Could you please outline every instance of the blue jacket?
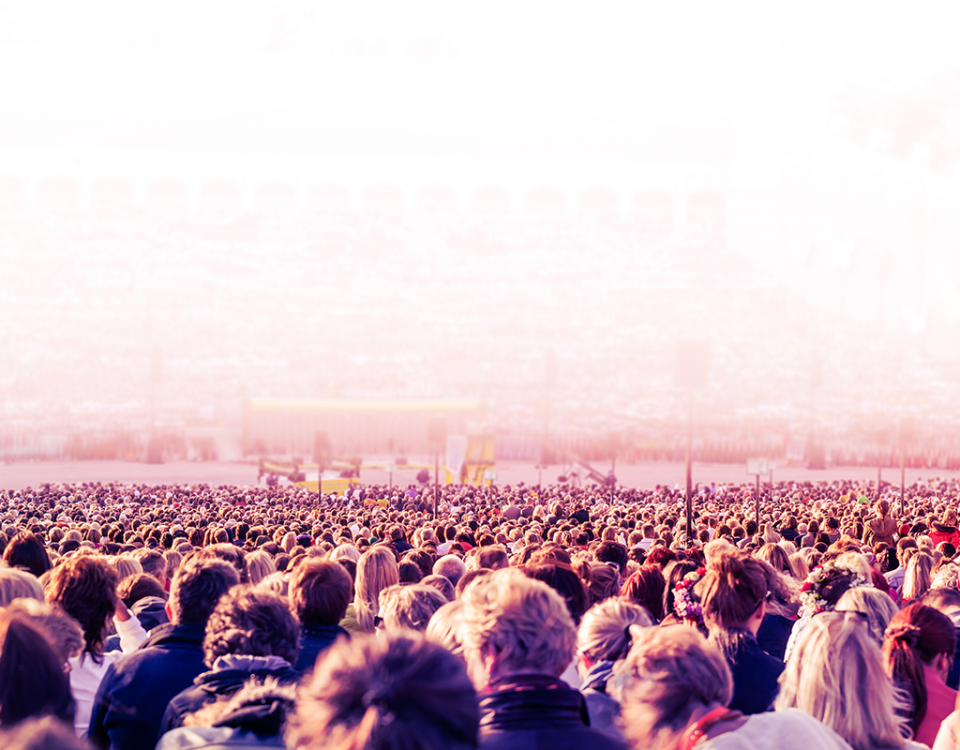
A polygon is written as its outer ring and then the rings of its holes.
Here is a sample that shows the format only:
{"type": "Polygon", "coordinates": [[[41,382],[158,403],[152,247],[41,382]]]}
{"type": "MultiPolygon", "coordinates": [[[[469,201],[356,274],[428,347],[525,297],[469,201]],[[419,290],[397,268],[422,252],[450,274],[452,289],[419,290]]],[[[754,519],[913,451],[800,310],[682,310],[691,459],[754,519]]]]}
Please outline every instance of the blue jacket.
{"type": "Polygon", "coordinates": [[[151,750],[155,747],[162,718],[169,700],[193,683],[194,678],[205,670],[202,646],[205,628],[203,624],[166,625],[156,628],[139,650],[118,659],[109,667],[102,680],[94,702],[88,736],[95,745],[106,750],[151,750]]]}
{"type": "Polygon", "coordinates": [[[304,625],[301,631],[299,655],[293,668],[304,674],[313,670],[318,656],[331,646],[339,636],[349,637],[349,633],[343,628],[338,625],[326,626],[314,626],[304,625]]]}

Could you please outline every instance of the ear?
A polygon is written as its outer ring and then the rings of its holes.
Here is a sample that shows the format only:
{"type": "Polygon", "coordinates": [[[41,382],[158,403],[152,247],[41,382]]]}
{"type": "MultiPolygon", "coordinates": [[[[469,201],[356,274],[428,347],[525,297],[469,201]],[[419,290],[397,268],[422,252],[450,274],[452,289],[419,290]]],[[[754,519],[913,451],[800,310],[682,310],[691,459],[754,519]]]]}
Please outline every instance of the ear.
{"type": "Polygon", "coordinates": [[[167,616],[168,620],[171,624],[178,624],[174,622],[174,617],[172,609],[170,600],[168,599],[164,606],[164,610],[167,616]]]}

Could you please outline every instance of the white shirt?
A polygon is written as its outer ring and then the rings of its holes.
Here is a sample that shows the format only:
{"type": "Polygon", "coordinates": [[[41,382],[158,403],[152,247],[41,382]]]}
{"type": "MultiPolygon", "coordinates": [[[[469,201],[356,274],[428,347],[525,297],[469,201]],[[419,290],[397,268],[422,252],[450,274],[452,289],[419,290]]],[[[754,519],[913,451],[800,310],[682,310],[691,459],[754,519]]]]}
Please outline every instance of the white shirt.
{"type": "Polygon", "coordinates": [[[697,750],[799,750],[851,750],[850,745],[830,729],[809,715],[797,709],[789,709],[772,713],[764,713],[750,716],[745,724],[737,730],[720,735],[697,744],[697,750]]]}
{"type": "Polygon", "coordinates": [[[88,731],[94,700],[100,683],[108,668],[118,656],[136,651],[148,636],[137,617],[131,615],[130,619],[122,622],[114,618],[117,633],[120,637],[121,652],[114,651],[105,653],[101,663],[97,664],[88,653],[69,659],[71,691],[76,704],[75,723],[76,734],[80,737],[84,737],[88,731]]]}

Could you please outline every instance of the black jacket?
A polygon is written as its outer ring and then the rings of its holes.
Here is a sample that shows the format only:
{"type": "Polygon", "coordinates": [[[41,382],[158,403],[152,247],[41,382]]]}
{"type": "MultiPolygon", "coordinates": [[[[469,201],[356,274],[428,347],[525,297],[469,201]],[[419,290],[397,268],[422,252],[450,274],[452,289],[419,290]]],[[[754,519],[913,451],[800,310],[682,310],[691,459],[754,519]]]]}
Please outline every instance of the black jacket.
{"type": "Polygon", "coordinates": [[[300,647],[299,657],[293,667],[303,674],[313,670],[318,656],[333,644],[340,635],[349,637],[349,633],[343,628],[338,625],[326,626],[312,626],[304,625],[301,630],[300,647]]]}
{"type": "Polygon", "coordinates": [[[778,679],[785,667],[784,662],[768,654],[761,648],[753,635],[745,633],[738,641],[736,650],[727,656],[727,661],[732,673],[734,690],[729,709],[738,710],[747,715],[760,713],[770,710],[779,691],[778,679]]]}
{"type": "Polygon", "coordinates": [[[192,684],[195,677],[205,670],[202,645],[204,636],[204,624],[166,625],[156,628],[138,651],[119,658],[107,669],[94,701],[88,736],[97,747],[114,750],[154,750],[165,708],[170,699],[192,684]]]}
{"type": "Polygon", "coordinates": [[[480,697],[480,750],[513,750],[547,748],[555,750],[623,750],[624,746],[609,736],[590,728],[586,704],[582,695],[555,678],[545,675],[516,675],[492,682],[489,692],[480,697]]]}
{"type": "Polygon", "coordinates": [[[183,725],[184,718],[211,703],[232,696],[243,687],[246,682],[252,678],[262,682],[273,676],[281,686],[299,682],[301,674],[286,661],[278,657],[230,656],[218,657],[212,670],[197,676],[192,687],[188,687],[170,700],[163,715],[159,735],[183,725]]]}

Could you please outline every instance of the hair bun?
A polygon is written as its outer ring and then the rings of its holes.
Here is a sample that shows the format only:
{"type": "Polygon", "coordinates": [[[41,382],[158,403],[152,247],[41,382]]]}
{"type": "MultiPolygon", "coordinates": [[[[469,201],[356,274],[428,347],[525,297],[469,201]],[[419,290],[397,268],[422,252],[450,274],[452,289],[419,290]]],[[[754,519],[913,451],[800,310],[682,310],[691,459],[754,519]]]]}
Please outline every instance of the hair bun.
{"type": "Polygon", "coordinates": [[[922,629],[912,624],[899,624],[888,627],[885,633],[886,638],[903,641],[913,647],[917,647],[922,629]]]}

